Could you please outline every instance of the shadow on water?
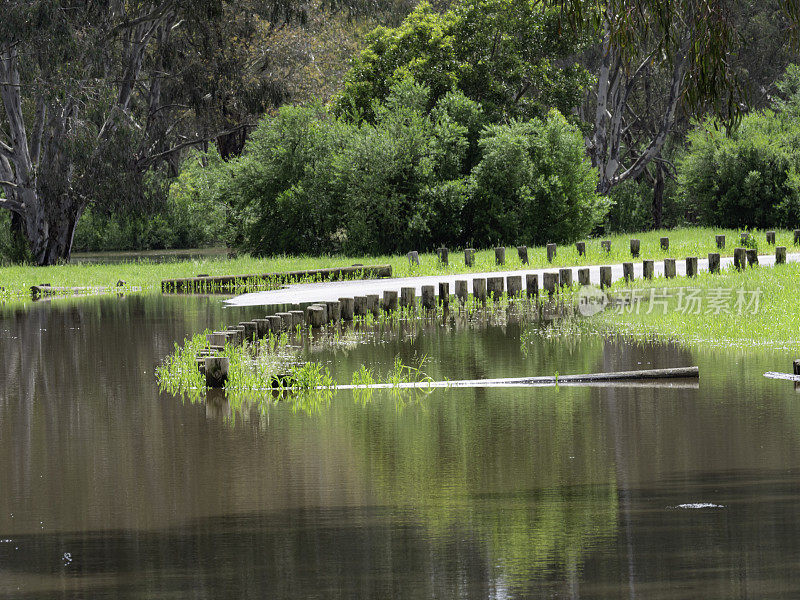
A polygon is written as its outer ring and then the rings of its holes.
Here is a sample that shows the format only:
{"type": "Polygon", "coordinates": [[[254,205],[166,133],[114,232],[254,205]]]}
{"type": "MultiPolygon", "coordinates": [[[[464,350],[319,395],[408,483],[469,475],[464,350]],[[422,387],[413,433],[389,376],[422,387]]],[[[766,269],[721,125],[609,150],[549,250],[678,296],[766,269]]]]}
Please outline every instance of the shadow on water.
{"type": "Polygon", "coordinates": [[[762,380],[761,373],[789,360],[785,356],[687,352],[668,345],[640,345],[609,338],[549,339],[524,337],[520,324],[408,328],[401,336],[319,351],[316,355],[343,381],[363,363],[385,372],[397,354],[407,362],[428,355],[430,376],[459,379],[701,365],[700,389],[469,389],[438,391],[400,409],[388,394],[365,404],[340,391],[324,409],[310,415],[280,404],[250,418],[234,418],[224,401],[193,405],[159,392],[152,371],[174,344],[203,329],[260,316],[259,309],[223,309],[215,299],[134,296],[60,301],[21,310],[0,309],[0,490],[0,597],[17,598],[273,597],[446,598],[606,597],[683,598],[795,597],[794,558],[800,551],[797,510],[800,456],[800,399],[789,383],[762,380]]]}

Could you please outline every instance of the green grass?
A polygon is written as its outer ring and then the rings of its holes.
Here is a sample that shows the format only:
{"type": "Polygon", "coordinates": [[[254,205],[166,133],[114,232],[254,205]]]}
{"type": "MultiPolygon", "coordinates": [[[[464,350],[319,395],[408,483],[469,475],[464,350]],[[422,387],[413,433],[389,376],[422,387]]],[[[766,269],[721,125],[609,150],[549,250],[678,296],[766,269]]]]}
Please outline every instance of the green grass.
{"type": "MultiPolygon", "coordinates": [[[[348,257],[344,256],[255,258],[246,256],[234,259],[220,258],[195,259],[164,263],[132,262],[113,264],[72,264],[47,267],[17,266],[0,268],[0,302],[29,298],[29,286],[45,283],[61,287],[77,287],[96,286],[109,288],[109,292],[140,290],[146,292],[159,292],[161,279],[192,277],[202,273],[214,276],[291,271],[363,264],[391,264],[396,277],[496,270],[494,251],[490,249],[476,252],[474,267],[465,268],[463,252],[451,249],[449,266],[440,265],[435,253],[420,254],[420,265],[411,265],[405,256],[348,257]],[[122,288],[115,288],[119,279],[126,283],[122,288]]],[[[659,260],[668,257],[704,256],[716,250],[714,234],[727,235],[727,246],[722,255],[731,255],[739,240],[739,231],[704,228],[685,228],[603,237],[612,241],[611,253],[606,253],[600,247],[600,239],[587,240],[587,253],[582,258],[578,256],[574,244],[560,246],[552,266],[609,264],[632,260],[629,250],[629,238],[641,239],[640,261],[645,258],[659,260]],[[659,239],[662,235],[670,237],[670,250],[664,253],[660,248],[659,239]]],[[[545,247],[529,248],[529,267],[522,264],[514,248],[508,247],[504,269],[543,268],[548,266],[545,247]]],[[[778,229],[776,243],[793,249],[792,231],[778,229]]],[[[754,232],[761,252],[771,252],[772,248],[767,246],[763,232],[754,232]]]]}

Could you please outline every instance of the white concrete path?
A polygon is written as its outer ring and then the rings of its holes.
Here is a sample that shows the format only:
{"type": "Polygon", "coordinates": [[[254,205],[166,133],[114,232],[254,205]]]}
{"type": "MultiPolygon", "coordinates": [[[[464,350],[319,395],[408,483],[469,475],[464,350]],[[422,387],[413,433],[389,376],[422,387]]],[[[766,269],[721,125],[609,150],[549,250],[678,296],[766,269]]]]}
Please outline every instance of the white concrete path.
{"type": "MultiPolygon", "coordinates": [[[[573,281],[577,282],[577,269],[588,267],[587,266],[555,267],[541,269],[497,271],[477,273],[445,274],[431,276],[315,283],[290,285],[281,289],[248,293],[224,301],[232,306],[285,305],[332,301],[345,297],[365,296],[369,294],[382,295],[383,291],[392,290],[399,292],[402,287],[415,287],[419,297],[423,285],[437,286],[441,282],[450,282],[450,292],[454,294],[455,280],[468,280],[469,292],[472,292],[472,279],[494,277],[522,276],[523,293],[525,286],[525,274],[535,274],[539,275],[539,287],[541,288],[542,274],[546,272],[556,272],[561,268],[571,268],[573,275],[573,281]]],[[[600,285],[600,265],[590,265],[590,280],[593,285],[600,285]]],[[[612,266],[612,282],[623,278],[623,263],[609,265],[601,266],[612,266]]],[[[775,262],[775,255],[759,255],[759,264],[763,266],[773,266],[775,262]]],[[[677,276],[685,276],[685,259],[676,259],[677,276]]],[[[664,275],[664,261],[654,262],[655,276],[664,275]]],[[[634,265],[634,274],[636,280],[642,277],[642,261],[638,260],[634,265]]],[[[699,258],[697,268],[701,271],[708,271],[708,259],[699,258]]],[[[787,254],[787,262],[800,262],[800,253],[787,254]]],[[[733,263],[733,257],[721,257],[721,267],[725,268],[733,263]]]]}

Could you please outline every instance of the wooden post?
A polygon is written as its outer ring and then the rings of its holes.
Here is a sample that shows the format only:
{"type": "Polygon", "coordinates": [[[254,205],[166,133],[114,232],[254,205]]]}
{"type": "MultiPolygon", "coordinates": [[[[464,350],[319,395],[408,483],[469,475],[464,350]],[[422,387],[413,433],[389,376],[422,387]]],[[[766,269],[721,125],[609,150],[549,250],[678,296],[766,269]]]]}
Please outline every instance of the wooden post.
{"type": "Polygon", "coordinates": [[[747,261],[750,267],[758,266],[759,262],[758,261],[758,254],[757,250],[747,248],[746,253],[747,261]]]}
{"type": "Polygon", "coordinates": [[[743,270],[746,266],[747,262],[746,255],[746,248],[734,248],[734,264],[735,268],[739,270],[743,270]]]}
{"type": "Polygon", "coordinates": [[[347,321],[352,321],[354,316],[354,298],[339,298],[340,308],[340,315],[342,320],[347,321]]]}
{"type": "Polygon", "coordinates": [[[709,273],[720,273],[720,253],[708,253],[708,267],[709,273]]]}
{"type": "Polygon", "coordinates": [[[486,304],[487,296],[487,282],[485,278],[477,278],[472,280],[473,286],[473,293],[475,300],[480,301],[484,305],[486,304]]]}
{"type": "Polygon", "coordinates": [[[767,231],[766,234],[766,241],[768,245],[775,245],[776,241],[776,235],[775,231],[767,231]]]}
{"type": "Polygon", "coordinates": [[[383,309],[387,311],[396,311],[398,306],[398,292],[395,290],[385,290],[383,293],[383,309]]]}
{"type": "Polygon", "coordinates": [[[504,289],[504,281],[502,277],[488,277],[487,280],[487,290],[489,297],[493,300],[499,300],[502,296],[504,289]]]}
{"type": "Polygon", "coordinates": [[[325,303],[327,307],[328,313],[328,321],[334,323],[338,322],[341,317],[341,305],[339,301],[326,301],[325,303]]]}
{"type": "Polygon", "coordinates": [[[205,370],[206,386],[212,388],[222,388],[227,383],[229,367],[229,357],[207,356],[204,360],[205,370]]]}
{"type": "Polygon", "coordinates": [[[726,243],[726,236],[724,235],[716,235],[715,237],[717,249],[725,249],[726,243]]]}
{"type": "Polygon", "coordinates": [[[354,296],[354,316],[366,316],[367,312],[367,296],[354,296]]]}
{"type": "Polygon", "coordinates": [[[786,262],[787,251],[786,247],[780,246],[782,247],[776,247],[776,264],[785,264],[786,262]]]}
{"type": "Polygon", "coordinates": [[[439,302],[445,309],[449,307],[450,295],[450,287],[449,282],[440,282],[438,286],[439,296],[439,302]]]}
{"type": "Polygon", "coordinates": [[[630,239],[630,251],[633,258],[638,258],[640,250],[640,239],[630,239]]]}
{"type": "Polygon", "coordinates": [[[465,266],[470,267],[474,266],[474,262],[475,250],[472,248],[466,248],[464,251],[465,266]]]}
{"type": "Polygon", "coordinates": [[[610,253],[611,249],[611,241],[609,240],[605,240],[601,241],[601,247],[606,253],[610,253]]]}
{"type": "Polygon", "coordinates": [[[643,260],[642,266],[643,268],[643,278],[649,280],[653,279],[654,275],[654,260],[643,260]]]}
{"type": "Polygon", "coordinates": [[[528,252],[527,246],[518,246],[517,249],[518,255],[522,264],[529,265],[528,252]]]}
{"type": "Polygon", "coordinates": [[[240,345],[245,340],[244,332],[244,328],[238,325],[232,325],[227,328],[232,334],[231,339],[232,343],[236,345],[240,345]]]}
{"type": "Polygon", "coordinates": [[[793,374],[798,375],[800,375],[800,359],[793,361],[793,374]]]}
{"type": "Polygon", "coordinates": [[[548,243],[546,246],[547,258],[548,262],[552,263],[554,258],[556,257],[557,249],[556,244],[552,243],[548,243]]]}
{"type": "Polygon", "coordinates": [[[220,347],[224,347],[227,341],[227,337],[226,332],[221,332],[217,331],[212,333],[206,334],[206,339],[210,347],[211,346],[220,347]]]}
{"type": "Polygon", "coordinates": [[[448,248],[443,246],[438,251],[439,258],[440,262],[443,266],[449,266],[449,252],[448,248]]]}
{"type": "Polygon", "coordinates": [[[455,294],[457,298],[461,304],[466,304],[468,297],[468,280],[457,280],[455,283],[455,294]]]}
{"type": "Polygon", "coordinates": [[[323,327],[326,323],[326,308],[320,305],[312,305],[306,308],[306,317],[309,325],[314,328],[318,328],[323,327]]]}
{"type": "Polygon", "coordinates": [[[407,254],[408,258],[411,265],[418,265],[420,264],[418,251],[412,251],[407,254]]]}
{"type": "Polygon", "coordinates": [[[669,249],[669,238],[667,237],[661,237],[660,240],[660,246],[662,251],[668,251],[669,249]]]}
{"type": "Polygon", "coordinates": [[[675,278],[677,273],[676,270],[676,262],[674,258],[666,258],[664,261],[664,273],[666,278],[675,278]]]}
{"type": "Polygon", "coordinates": [[[795,229],[793,233],[793,239],[794,245],[800,245],[800,229],[795,229]]]}
{"type": "Polygon", "coordinates": [[[275,314],[282,319],[282,329],[287,330],[291,330],[293,326],[293,318],[290,312],[281,312],[275,314]]]}
{"type": "Polygon", "coordinates": [[[405,308],[414,309],[416,302],[416,287],[401,287],[400,306],[401,308],[405,308]]]}
{"type": "Polygon", "coordinates": [[[435,290],[434,286],[430,285],[426,285],[421,287],[422,307],[424,309],[431,310],[436,308],[435,294],[435,290]]]}
{"type": "Polygon", "coordinates": [[[559,279],[559,274],[556,272],[544,272],[543,275],[543,290],[551,297],[555,294],[559,279]]]}
{"type": "Polygon", "coordinates": [[[612,268],[609,266],[600,266],[600,285],[601,289],[603,289],[611,286],[612,280],[612,268]]]}
{"type": "Polygon", "coordinates": [[[522,288],[522,275],[516,276],[508,276],[506,279],[506,285],[507,293],[509,298],[517,298],[521,296],[522,288]]]}
{"type": "Polygon", "coordinates": [[[578,242],[575,244],[578,255],[578,256],[582,256],[586,255],[585,242],[578,242]]]}
{"type": "Polygon", "coordinates": [[[572,268],[560,268],[559,271],[559,283],[561,287],[572,287],[572,268]]]}
{"type": "Polygon", "coordinates": [[[271,332],[276,333],[280,333],[283,327],[283,320],[276,315],[271,315],[266,317],[266,319],[269,323],[269,327],[271,332]]]}
{"type": "Polygon", "coordinates": [[[685,259],[686,269],[686,277],[696,277],[698,273],[698,257],[688,257],[685,259]]]}
{"type": "Polygon", "coordinates": [[[535,274],[526,274],[526,292],[528,298],[537,297],[538,295],[538,276],[535,274]]]}
{"type": "Polygon", "coordinates": [[[590,285],[590,268],[579,268],[578,271],[578,281],[581,286],[586,286],[590,285]]]}
{"type": "Polygon", "coordinates": [[[629,282],[634,280],[634,268],[632,262],[623,262],[623,275],[625,282],[629,282]]]}
{"type": "Polygon", "coordinates": [[[295,310],[293,311],[289,311],[292,316],[292,327],[295,328],[299,325],[302,326],[304,322],[304,312],[299,310],[295,310]]]}
{"type": "Polygon", "coordinates": [[[269,332],[270,328],[269,320],[265,318],[261,319],[254,319],[253,321],[257,326],[257,334],[258,338],[262,338],[267,336],[269,332]]]}
{"type": "Polygon", "coordinates": [[[379,294],[369,294],[366,296],[367,300],[367,310],[377,317],[380,313],[379,298],[379,294]]]}
{"type": "Polygon", "coordinates": [[[496,265],[505,265],[505,247],[497,247],[493,250],[495,251],[496,265]]]}

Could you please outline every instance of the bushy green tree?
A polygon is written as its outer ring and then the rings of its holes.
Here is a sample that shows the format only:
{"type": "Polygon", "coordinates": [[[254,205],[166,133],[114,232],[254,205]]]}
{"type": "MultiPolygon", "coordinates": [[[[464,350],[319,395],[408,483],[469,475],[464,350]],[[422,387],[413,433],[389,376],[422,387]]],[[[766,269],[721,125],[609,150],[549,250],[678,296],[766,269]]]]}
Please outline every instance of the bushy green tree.
{"type": "Polygon", "coordinates": [[[587,235],[605,216],[609,207],[608,199],[596,194],[597,176],[584,153],[583,140],[579,130],[568,122],[558,111],[552,110],[544,120],[536,119],[525,122],[513,120],[509,123],[489,126],[480,139],[482,159],[473,172],[474,189],[467,212],[476,245],[512,242],[531,244],[571,241],[587,235]]]}
{"type": "Polygon", "coordinates": [[[374,118],[373,102],[385,100],[396,83],[411,79],[430,87],[432,105],[449,91],[458,90],[479,103],[492,122],[511,117],[527,118],[544,116],[551,106],[568,115],[581,101],[583,93],[590,80],[588,73],[572,57],[584,45],[581,37],[561,22],[559,9],[528,0],[462,0],[442,14],[423,1],[397,28],[378,27],[368,36],[366,48],[358,55],[345,79],[344,89],[335,101],[337,113],[374,118]]]}

